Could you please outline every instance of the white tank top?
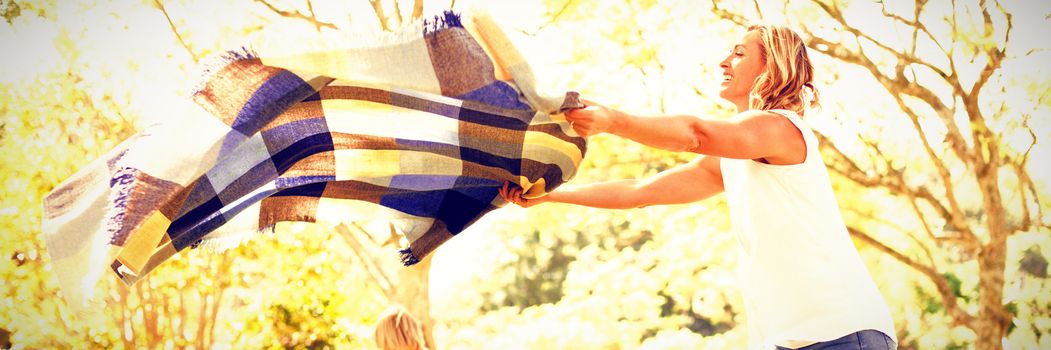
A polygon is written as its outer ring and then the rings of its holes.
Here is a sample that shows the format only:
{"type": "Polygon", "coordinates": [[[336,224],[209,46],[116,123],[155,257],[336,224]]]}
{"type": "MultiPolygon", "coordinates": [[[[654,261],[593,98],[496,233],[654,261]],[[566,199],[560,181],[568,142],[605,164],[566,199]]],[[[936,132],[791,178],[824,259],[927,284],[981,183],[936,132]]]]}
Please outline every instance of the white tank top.
{"type": "Polygon", "coordinates": [[[740,249],[739,270],[751,348],[771,349],[775,345],[787,346],[832,340],[854,332],[869,329],[881,331],[896,340],[890,311],[851,241],[841,216],[824,163],[818,150],[818,142],[810,127],[793,112],[785,110],[770,110],[786,117],[801,131],[806,143],[806,158],[803,163],[791,165],[771,165],[748,159],[721,159],[720,165],[732,224],[740,249]]]}

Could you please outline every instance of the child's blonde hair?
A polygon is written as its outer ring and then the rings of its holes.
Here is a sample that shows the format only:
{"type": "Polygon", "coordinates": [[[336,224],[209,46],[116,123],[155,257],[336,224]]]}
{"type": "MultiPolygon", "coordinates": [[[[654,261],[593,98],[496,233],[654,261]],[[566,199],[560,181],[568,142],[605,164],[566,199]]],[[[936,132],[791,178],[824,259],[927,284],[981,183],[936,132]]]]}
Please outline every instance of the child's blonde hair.
{"type": "Polygon", "coordinates": [[[380,349],[389,350],[425,350],[425,343],[422,328],[413,316],[403,307],[398,304],[387,309],[382,315],[377,322],[374,333],[374,339],[376,344],[380,349]]]}
{"type": "Polygon", "coordinates": [[[760,48],[766,69],[757,77],[749,96],[749,107],[757,110],[785,109],[794,111],[801,115],[806,108],[818,106],[817,90],[813,87],[813,65],[808,56],[807,49],[802,39],[795,31],[783,26],[764,24],[753,24],[748,27],[749,31],[758,31],[760,35],[760,48]]]}

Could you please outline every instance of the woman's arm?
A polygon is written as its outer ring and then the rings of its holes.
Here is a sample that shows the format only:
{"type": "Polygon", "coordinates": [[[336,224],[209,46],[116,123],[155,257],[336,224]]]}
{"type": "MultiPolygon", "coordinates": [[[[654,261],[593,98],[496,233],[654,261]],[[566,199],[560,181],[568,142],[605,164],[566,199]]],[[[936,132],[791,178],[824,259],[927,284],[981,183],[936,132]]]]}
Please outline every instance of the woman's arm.
{"type": "Polygon", "coordinates": [[[661,204],[680,204],[694,202],[710,197],[723,191],[722,177],[718,157],[701,156],[688,163],[677,166],[645,179],[635,180],[622,180],[580,185],[565,185],[545,196],[533,199],[521,198],[521,189],[509,189],[506,183],[500,194],[507,200],[527,208],[537,204],[549,202],[567,203],[599,208],[614,209],[636,208],[661,204]]]}
{"type": "Polygon", "coordinates": [[[787,118],[768,111],[754,110],[746,111],[729,120],[713,120],[684,115],[641,117],[603,106],[586,100],[587,108],[569,111],[565,115],[579,134],[586,135],[608,132],[653,147],[674,151],[686,151],[726,158],[743,159],[764,159],[774,164],[795,164],[804,161],[806,153],[805,143],[799,130],[787,118]]]}

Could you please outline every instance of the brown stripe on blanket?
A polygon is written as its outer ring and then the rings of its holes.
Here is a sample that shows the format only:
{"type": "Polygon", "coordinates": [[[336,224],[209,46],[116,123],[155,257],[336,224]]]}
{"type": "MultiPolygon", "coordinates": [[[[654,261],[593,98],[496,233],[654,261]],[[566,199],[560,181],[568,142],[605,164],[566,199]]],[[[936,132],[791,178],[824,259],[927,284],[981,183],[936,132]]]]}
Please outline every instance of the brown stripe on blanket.
{"type": "Polygon", "coordinates": [[[264,66],[259,59],[245,59],[230,62],[208,79],[202,88],[194,94],[193,99],[206,110],[218,118],[228,126],[232,126],[235,120],[247,101],[258,91],[259,87],[284,69],[264,66]]]}
{"type": "Polygon", "coordinates": [[[528,127],[528,131],[534,131],[546,133],[563,141],[574,144],[580,151],[582,155],[586,152],[586,140],[578,136],[570,136],[565,133],[560,125],[556,123],[545,123],[543,124],[533,124],[528,127]]]}
{"type": "Polygon", "coordinates": [[[286,178],[308,176],[331,176],[335,171],[335,157],[333,151],[325,151],[312,154],[297,161],[280,176],[286,178]]]}
{"type": "Polygon", "coordinates": [[[395,150],[400,148],[395,139],[387,137],[368,135],[343,133],[339,132],[330,132],[332,143],[335,149],[362,149],[385,150],[395,150]]]}
{"type": "Polygon", "coordinates": [[[136,168],[119,168],[113,176],[114,188],[111,193],[112,211],[108,213],[109,219],[107,229],[110,236],[110,244],[116,246],[123,246],[131,232],[138,228],[155,209],[161,206],[175,196],[182,188],[176,183],[151,176],[136,168]]]}
{"type": "Polygon", "coordinates": [[[439,143],[426,143],[411,141],[407,142],[402,142],[398,143],[398,149],[402,150],[422,152],[430,153],[460,160],[461,150],[459,146],[439,143]]]}
{"type": "Polygon", "coordinates": [[[387,187],[379,186],[359,181],[347,180],[341,181],[332,181],[328,183],[321,197],[341,199],[352,199],[366,201],[373,203],[379,204],[382,196],[392,190],[387,187]]]}
{"type": "MultiPolygon", "coordinates": [[[[505,142],[485,138],[471,137],[465,137],[461,135],[459,142],[461,147],[478,150],[489,154],[506,158],[522,158],[522,141],[523,137],[517,141],[505,142]]],[[[523,133],[517,133],[523,135],[523,133]]]]}
{"type": "Polygon", "coordinates": [[[440,85],[442,96],[458,96],[490,84],[495,81],[494,66],[482,47],[473,39],[467,31],[461,28],[449,28],[424,37],[426,41],[432,64],[440,85]]]}
{"type": "Polygon", "coordinates": [[[316,222],[316,214],[319,201],[319,197],[311,196],[273,196],[262,199],[260,207],[258,227],[263,228],[270,227],[279,222],[286,221],[316,222]]]}
{"type": "Polygon", "coordinates": [[[366,101],[390,105],[444,116],[452,118],[456,118],[459,113],[459,107],[409,95],[394,93],[386,90],[356,86],[328,86],[322,89],[321,100],[336,100],[340,99],[366,101]]]}
{"type": "Polygon", "coordinates": [[[183,205],[187,198],[192,188],[196,185],[196,181],[188,186],[182,187],[170,198],[161,205],[158,209],[160,213],[170,220],[174,220],[179,215],[183,205]]]}
{"type": "Polygon", "coordinates": [[[414,259],[418,260],[421,257],[426,257],[436,248],[453,237],[444,223],[440,220],[435,220],[430,229],[417,239],[410,243],[411,256],[406,256],[404,249],[403,252],[402,262],[405,263],[414,259]]]}
{"type": "MultiPolygon", "coordinates": [[[[461,141],[464,139],[473,139],[479,142],[486,142],[517,143],[521,144],[523,142],[525,133],[521,131],[512,130],[464,121],[460,121],[458,128],[458,135],[461,141]]],[[[521,155],[515,155],[516,158],[521,155]]]]}
{"type": "Polygon", "coordinates": [[[179,207],[174,210],[175,214],[174,217],[168,216],[173,219],[186,214],[188,211],[193,209],[216,197],[216,193],[213,186],[207,176],[202,176],[187,186],[185,191],[187,191],[185,199],[178,201],[170,201],[165,205],[170,204],[179,207]]]}
{"type": "Polygon", "coordinates": [[[265,131],[278,126],[305,119],[324,117],[323,109],[320,101],[304,101],[295,104],[283,113],[279,115],[273,120],[262,128],[260,131],[265,131]]]}
{"type": "Polygon", "coordinates": [[[505,169],[497,167],[493,167],[465,161],[463,164],[462,175],[466,177],[490,179],[500,181],[508,181],[517,184],[520,178],[505,169]]]}
{"type": "Polygon", "coordinates": [[[391,104],[395,106],[452,118],[458,118],[460,111],[459,106],[444,103],[414,96],[396,93],[392,93],[391,96],[392,99],[391,104]]]}
{"type": "Polygon", "coordinates": [[[344,99],[368,101],[390,105],[392,100],[390,92],[385,90],[356,86],[346,86],[330,85],[323,88],[319,92],[322,100],[337,99],[344,99]]]}

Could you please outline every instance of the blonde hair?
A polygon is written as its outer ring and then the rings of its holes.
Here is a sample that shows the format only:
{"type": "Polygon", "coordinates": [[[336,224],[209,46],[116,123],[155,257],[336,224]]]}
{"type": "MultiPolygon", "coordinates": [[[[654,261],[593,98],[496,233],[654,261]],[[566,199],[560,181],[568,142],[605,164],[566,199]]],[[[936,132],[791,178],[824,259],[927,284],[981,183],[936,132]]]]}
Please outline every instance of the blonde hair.
{"type": "Polygon", "coordinates": [[[374,339],[376,344],[380,349],[389,350],[425,350],[425,342],[421,326],[404,307],[397,305],[390,308],[384,312],[377,322],[374,333],[374,339]]]}
{"type": "Polygon", "coordinates": [[[801,37],[795,32],[787,27],[767,24],[753,24],[748,27],[749,31],[757,30],[760,35],[760,50],[766,69],[757,77],[749,96],[749,107],[757,110],[788,109],[802,115],[806,108],[818,106],[817,90],[813,87],[813,66],[808,56],[807,49],[801,37]]]}

